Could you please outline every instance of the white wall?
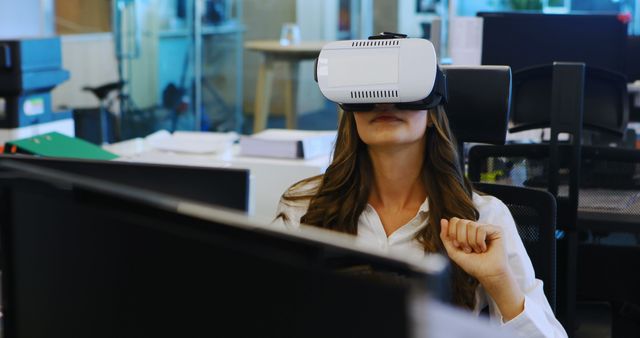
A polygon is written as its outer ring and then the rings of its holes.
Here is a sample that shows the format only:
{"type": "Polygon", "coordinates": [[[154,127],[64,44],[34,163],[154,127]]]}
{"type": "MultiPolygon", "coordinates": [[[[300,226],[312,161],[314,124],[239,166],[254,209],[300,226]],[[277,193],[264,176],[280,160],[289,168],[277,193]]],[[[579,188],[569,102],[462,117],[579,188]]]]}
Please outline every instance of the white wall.
{"type": "Polygon", "coordinates": [[[334,0],[297,0],[296,5],[296,21],[301,30],[301,36],[306,40],[335,40],[338,34],[338,1],[334,0]]]}
{"type": "Polygon", "coordinates": [[[82,90],[83,86],[96,86],[117,81],[117,65],[112,34],[108,33],[98,33],[96,34],[70,35],[62,36],[61,40],[63,68],[70,71],[70,79],[57,87],[52,92],[52,102],[54,110],[62,106],[71,107],[97,107],[100,102],[91,94],[82,90]]]}
{"type": "Polygon", "coordinates": [[[430,22],[434,19],[435,15],[431,14],[419,13],[416,12],[416,0],[398,0],[398,32],[409,35],[409,37],[423,37],[423,31],[420,23],[426,22],[430,22]]]}
{"type": "Polygon", "coordinates": [[[5,38],[14,38],[50,35],[54,34],[53,19],[53,0],[0,0],[0,39],[5,38]]]}

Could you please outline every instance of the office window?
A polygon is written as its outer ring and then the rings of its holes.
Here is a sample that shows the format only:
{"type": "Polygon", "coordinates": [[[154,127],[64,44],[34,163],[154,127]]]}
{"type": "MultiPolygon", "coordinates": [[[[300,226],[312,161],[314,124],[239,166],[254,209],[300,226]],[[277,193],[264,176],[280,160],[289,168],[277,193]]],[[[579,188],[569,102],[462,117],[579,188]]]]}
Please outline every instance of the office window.
{"type": "MultiPolygon", "coordinates": [[[[282,48],[290,44],[312,44],[319,49],[323,41],[366,38],[373,33],[373,0],[329,0],[325,1],[281,0],[248,1],[232,0],[114,0],[115,46],[121,67],[120,77],[126,84],[119,118],[122,138],[141,137],[159,129],[178,130],[232,131],[248,133],[267,127],[306,128],[310,125],[295,125],[284,119],[291,107],[297,120],[308,114],[319,114],[325,122],[325,116],[338,116],[336,107],[329,104],[320,93],[313,79],[313,58],[307,57],[301,58],[295,53],[281,61],[268,52],[273,48],[282,48]],[[261,96],[257,87],[260,83],[261,66],[267,69],[268,90],[261,96]],[[268,124],[257,126],[256,111],[267,112],[268,124]],[[260,101],[256,98],[268,96],[269,102],[260,101]],[[327,108],[334,111],[326,115],[321,114],[327,108]]],[[[337,120],[311,126],[330,130],[336,127],[338,121],[337,120]]],[[[395,31],[393,26],[384,29],[395,31]]]]}

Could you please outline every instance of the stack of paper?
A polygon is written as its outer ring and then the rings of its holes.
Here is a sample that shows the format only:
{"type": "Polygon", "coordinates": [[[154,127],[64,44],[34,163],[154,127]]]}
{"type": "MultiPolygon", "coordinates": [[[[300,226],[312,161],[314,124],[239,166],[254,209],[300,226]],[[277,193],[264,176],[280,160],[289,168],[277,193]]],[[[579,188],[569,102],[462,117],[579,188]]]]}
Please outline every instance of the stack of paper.
{"type": "Polygon", "coordinates": [[[324,155],[330,155],[336,138],[336,131],[317,131],[274,129],[268,129],[250,136],[242,136],[240,139],[240,155],[245,156],[275,157],[277,158],[308,159],[324,155]]]}
{"type": "Polygon", "coordinates": [[[172,134],[163,130],[150,135],[145,138],[146,142],[153,148],[164,151],[199,154],[214,153],[218,153],[230,148],[234,141],[238,139],[237,133],[233,132],[222,133],[212,132],[199,132],[177,131],[172,134]]]}

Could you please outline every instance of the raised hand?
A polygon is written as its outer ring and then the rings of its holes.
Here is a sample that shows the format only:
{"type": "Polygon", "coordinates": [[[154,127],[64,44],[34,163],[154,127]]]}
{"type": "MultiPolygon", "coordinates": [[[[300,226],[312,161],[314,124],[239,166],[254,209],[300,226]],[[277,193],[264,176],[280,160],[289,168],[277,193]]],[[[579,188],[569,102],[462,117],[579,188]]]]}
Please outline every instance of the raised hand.
{"type": "Polygon", "coordinates": [[[469,274],[477,279],[482,283],[483,280],[489,278],[498,278],[508,272],[507,258],[505,251],[504,240],[502,230],[498,227],[490,225],[482,224],[472,221],[454,217],[449,220],[441,219],[441,231],[440,236],[449,257],[464,270],[469,274]]]}
{"type": "Polygon", "coordinates": [[[524,294],[520,289],[508,265],[503,233],[500,227],[482,224],[473,221],[461,219],[455,217],[448,220],[442,218],[440,236],[449,257],[470,275],[476,278],[498,305],[504,321],[512,319],[524,310],[524,294]]]}

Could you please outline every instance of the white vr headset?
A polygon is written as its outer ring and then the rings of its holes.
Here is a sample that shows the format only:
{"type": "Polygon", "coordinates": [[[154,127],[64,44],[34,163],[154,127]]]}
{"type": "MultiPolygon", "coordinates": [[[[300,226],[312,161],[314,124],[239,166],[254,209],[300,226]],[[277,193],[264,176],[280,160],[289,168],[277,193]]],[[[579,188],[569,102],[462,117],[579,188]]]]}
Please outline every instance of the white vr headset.
{"type": "Polygon", "coordinates": [[[367,40],[348,40],[332,42],[323,47],[316,62],[315,77],[322,93],[328,100],[338,103],[346,111],[369,111],[374,109],[376,103],[394,103],[398,109],[413,110],[431,109],[446,102],[446,78],[438,67],[435,49],[432,43],[426,39],[409,38],[405,35],[385,32],[380,35],[371,37],[367,40]]]}

